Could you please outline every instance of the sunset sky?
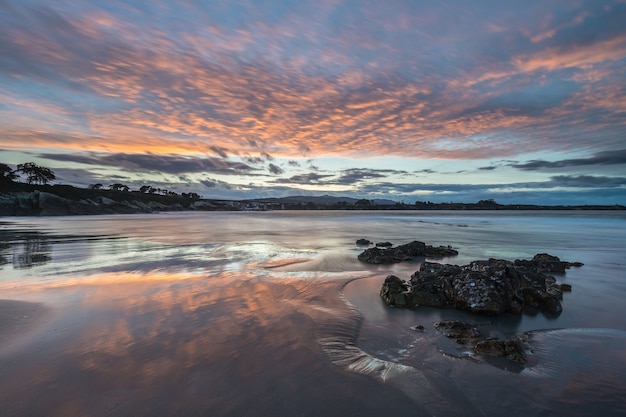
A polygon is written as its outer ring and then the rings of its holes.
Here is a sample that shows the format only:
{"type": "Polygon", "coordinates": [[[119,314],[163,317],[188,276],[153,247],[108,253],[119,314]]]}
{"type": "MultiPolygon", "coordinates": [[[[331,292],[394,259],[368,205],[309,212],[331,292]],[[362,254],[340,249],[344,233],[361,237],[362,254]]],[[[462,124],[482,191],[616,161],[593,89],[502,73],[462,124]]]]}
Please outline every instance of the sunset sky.
{"type": "Polygon", "coordinates": [[[196,192],[207,198],[239,199],[257,197],[327,194],[363,198],[385,198],[399,201],[470,202],[491,198],[501,203],[588,204],[626,204],[626,0],[575,0],[423,0],[354,1],[332,0],[165,1],[0,0],[0,162],[12,165],[31,161],[54,170],[58,183],[78,185],[123,183],[135,190],[144,184],[179,192],[196,192]]]}

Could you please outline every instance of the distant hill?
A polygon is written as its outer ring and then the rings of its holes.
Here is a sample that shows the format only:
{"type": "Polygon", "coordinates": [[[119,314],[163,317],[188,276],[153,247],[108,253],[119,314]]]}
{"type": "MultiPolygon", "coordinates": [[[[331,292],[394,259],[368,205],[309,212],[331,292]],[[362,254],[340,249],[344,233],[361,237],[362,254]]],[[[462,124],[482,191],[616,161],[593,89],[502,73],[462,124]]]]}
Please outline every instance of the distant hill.
{"type": "Polygon", "coordinates": [[[231,210],[238,207],[228,202],[194,199],[180,195],[163,195],[143,193],[136,191],[119,191],[79,188],[67,185],[35,185],[5,181],[0,183],[0,216],[32,216],[55,215],[78,215],[132,213],[149,213],[161,211],[214,210],[231,210]]]}
{"type": "Polygon", "coordinates": [[[220,210],[237,211],[282,210],[624,210],[626,207],[620,205],[608,206],[597,206],[593,205],[575,206],[501,205],[492,200],[482,200],[476,203],[443,203],[417,202],[413,204],[406,204],[387,199],[361,199],[328,195],[316,196],[296,196],[242,200],[225,200],[203,199],[196,194],[192,196],[188,195],[144,193],[140,191],[92,189],[79,188],[67,185],[34,185],[4,180],[0,182],[0,216],[82,215],[87,214],[148,213],[163,211],[211,211],[220,210]]]}
{"type": "MultiPolygon", "coordinates": [[[[264,198],[245,200],[247,202],[259,202],[281,204],[281,203],[288,204],[300,204],[313,203],[317,205],[336,205],[343,202],[352,205],[363,199],[347,197],[340,197],[328,195],[323,195],[321,196],[296,196],[280,197],[264,198]]],[[[373,199],[368,201],[370,201],[372,205],[382,206],[391,205],[396,205],[398,202],[387,199],[373,199]]]]}

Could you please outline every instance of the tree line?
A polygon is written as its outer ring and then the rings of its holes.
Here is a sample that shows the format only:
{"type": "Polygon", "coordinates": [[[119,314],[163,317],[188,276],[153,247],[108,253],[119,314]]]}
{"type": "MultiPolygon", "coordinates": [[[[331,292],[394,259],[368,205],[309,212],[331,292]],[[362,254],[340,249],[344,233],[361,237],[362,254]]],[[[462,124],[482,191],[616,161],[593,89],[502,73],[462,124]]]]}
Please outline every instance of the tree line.
{"type": "MultiPolygon", "coordinates": [[[[32,162],[28,162],[23,164],[18,164],[14,171],[8,164],[0,163],[0,182],[14,182],[19,178],[20,174],[25,176],[27,184],[47,185],[57,177],[52,170],[48,168],[40,166],[32,162]]],[[[179,196],[196,200],[202,197],[195,192],[178,194],[178,193],[165,189],[149,186],[151,185],[144,185],[139,188],[138,192],[146,194],[155,194],[173,196],[179,196]]],[[[108,186],[108,191],[131,192],[130,187],[124,184],[116,183],[108,186]]],[[[105,190],[104,185],[100,183],[89,185],[88,189],[99,190],[105,190]]]]}
{"type": "Polygon", "coordinates": [[[0,163],[0,179],[11,181],[17,180],[19,173],[25,175],[28,184],[34,184],[45,185],[57,178],[54,173],[50,168],[42,167],[32,162],[28,162],[23,164],[18,164],[15,170],[11,169],[7,164],[0,163]]]}

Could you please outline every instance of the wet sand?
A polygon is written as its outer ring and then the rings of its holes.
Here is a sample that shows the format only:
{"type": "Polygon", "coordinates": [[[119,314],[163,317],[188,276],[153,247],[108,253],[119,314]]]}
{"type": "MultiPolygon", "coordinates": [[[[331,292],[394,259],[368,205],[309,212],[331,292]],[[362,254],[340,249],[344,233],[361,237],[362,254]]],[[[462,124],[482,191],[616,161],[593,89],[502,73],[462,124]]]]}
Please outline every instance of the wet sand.
{"type": "Polygon", "coordinates": [[[24,301],[0,299],[0,354],[16,348],[25,343],[28,338],[38,331],[50,319],[50,310],[41,303],[36,303],[24,301]]]}
{"type": "MultiPolygon", "coordinates": [[[[363,375],[344,371],[330,361],[317,340],[323,328],[318,325],[331,322],[333,318],[352,314],[338,294],[344,280],[298,280],[232,276],[225,274],[215,279],[192,279],[170,282],[135,282],[130,284],[84,285],[41,290],[40,297],[52,299],[57,316],[42,327],[24,348],[0,356],[0,402],[3,416],[45,415],[104,416],[174,415],[195,416],[300,416],[343,415],[347,416],[416,415],[414,403],[400,392],[363,375]]],[[[33,304],[7,302],[5,308],[13,307],[12,314],[44,310],[33,304]]]]}
{"type": "MultiPolygon", "coordinates": [[[[626,342],[626,331],[608,328],[540,328],[531,331],[521,323],[529,316],[504,315],[499,317],[480,316],[452,309],[421,307],[412,310],[387,307],[376,292],[385,278],[378,276],[348,282],[343,291],[345,298],[364,316],[357,343],[362,350],[387,363],[397,364],[402,373],[400,379],[383,381],[403,391],[419,405],[429,393],[414,389],[413,375],[422,375],[422,385],[430,384],[432,392],[445,398],[437,403],[438,407],[451,406],[454,410],[463,409],[466,416],[580,416],[599,415],[617,417],[626,416],[626,358],[623,347],[626,342]],[[528,363],[520,365],[501,358],[476,355],[470,348],[446,338],[434,328],[433,322],[445,319],[453,319],[474,323],[486,337],[506,338],[523,330],[528,338],[528,363]],[[425,326],[424,332],[416,332],[411,328],[418,324],[425,326]]],[[[450,415],[446,412],[432,415],[450,415]]]]}
{"type": "Polygon", "coordinates": [[[35,228],[94,236],[110,234],[116,238],[57,239],[53,232],[0,245],[0,257],[4,257],[0,293],[5,299],[35,302],[46,312],[36,316],[20,309],[3,318],[5,342],[0,348],[0,414],[4,416],[138,416],[207,416],[427,415],[500,416],[586,415],[626,416],[626,359],[623,353],[626,336],[622,312],[624,294],[622,245],[623,227],[607,218],[596,223],[595,215],[581,224],[571,219],[562,224],[556,219],[533,216],[455,215],[446,223],[418,220],[431,214],[413,215],[278,213],[257,215],[199,214],[55,219],[19,225],[28,230],[35,228]],[[566,331],[539,332],[533,339],[537,367],[512,371],[490,363],[458,357],[459,346],[435,333],[431,322],[461,313],[445,310],[402,311],[384,305],[377,294],[385,274],[392,273],[406,279],[418,268],[415,263],[377,266],[365,265],[355,260],[360,250],[351,246],[364,232],[403,243],[417,237],[430,243],[457,242],[464,252],[454,263],[495,256],[504,258],[523,256],[546,250],[586,264],[560,278],[574,284],[574,290],[564,298],[564,313],[555,320],[537,315],[518,317],[491,327],[498,332],[565,327],[566,331]],[[410,329],[419,323],[428,328],[423,334],[410,329]]]}

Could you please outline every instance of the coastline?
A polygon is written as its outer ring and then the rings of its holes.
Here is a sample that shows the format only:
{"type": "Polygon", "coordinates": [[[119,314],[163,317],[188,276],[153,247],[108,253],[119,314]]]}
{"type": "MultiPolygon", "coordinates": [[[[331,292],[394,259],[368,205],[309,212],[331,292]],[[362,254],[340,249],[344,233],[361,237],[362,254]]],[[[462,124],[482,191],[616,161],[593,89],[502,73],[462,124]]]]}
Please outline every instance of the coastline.
{"type": "Polygon", "coordinates": [[[202,199],[196,195],[192,197],[175,194],[153,194],[136,191],[128,191],[93,189],[84,189],[66,185],[34,185],[19,183],[3,183],[0,192],[0,216],[52,216],[149,213],[175,211],[279,211],[283,210],[316,211],[324,210],[335,211],[378,211],[382,210],[405,211],[504,211],[527,211],[550,210],[557,211],[588,210],[615,211],[626,210],[626,206],[618,205],[566,205],[552,206],[525,204],[499,204],[492,200],[469,203],[444,203],[418,202],[407,204],[385,199],[383,204],[372,200],[359,200],[347,197],[317,196],[306,196],[240,200],[202,199]]]}

